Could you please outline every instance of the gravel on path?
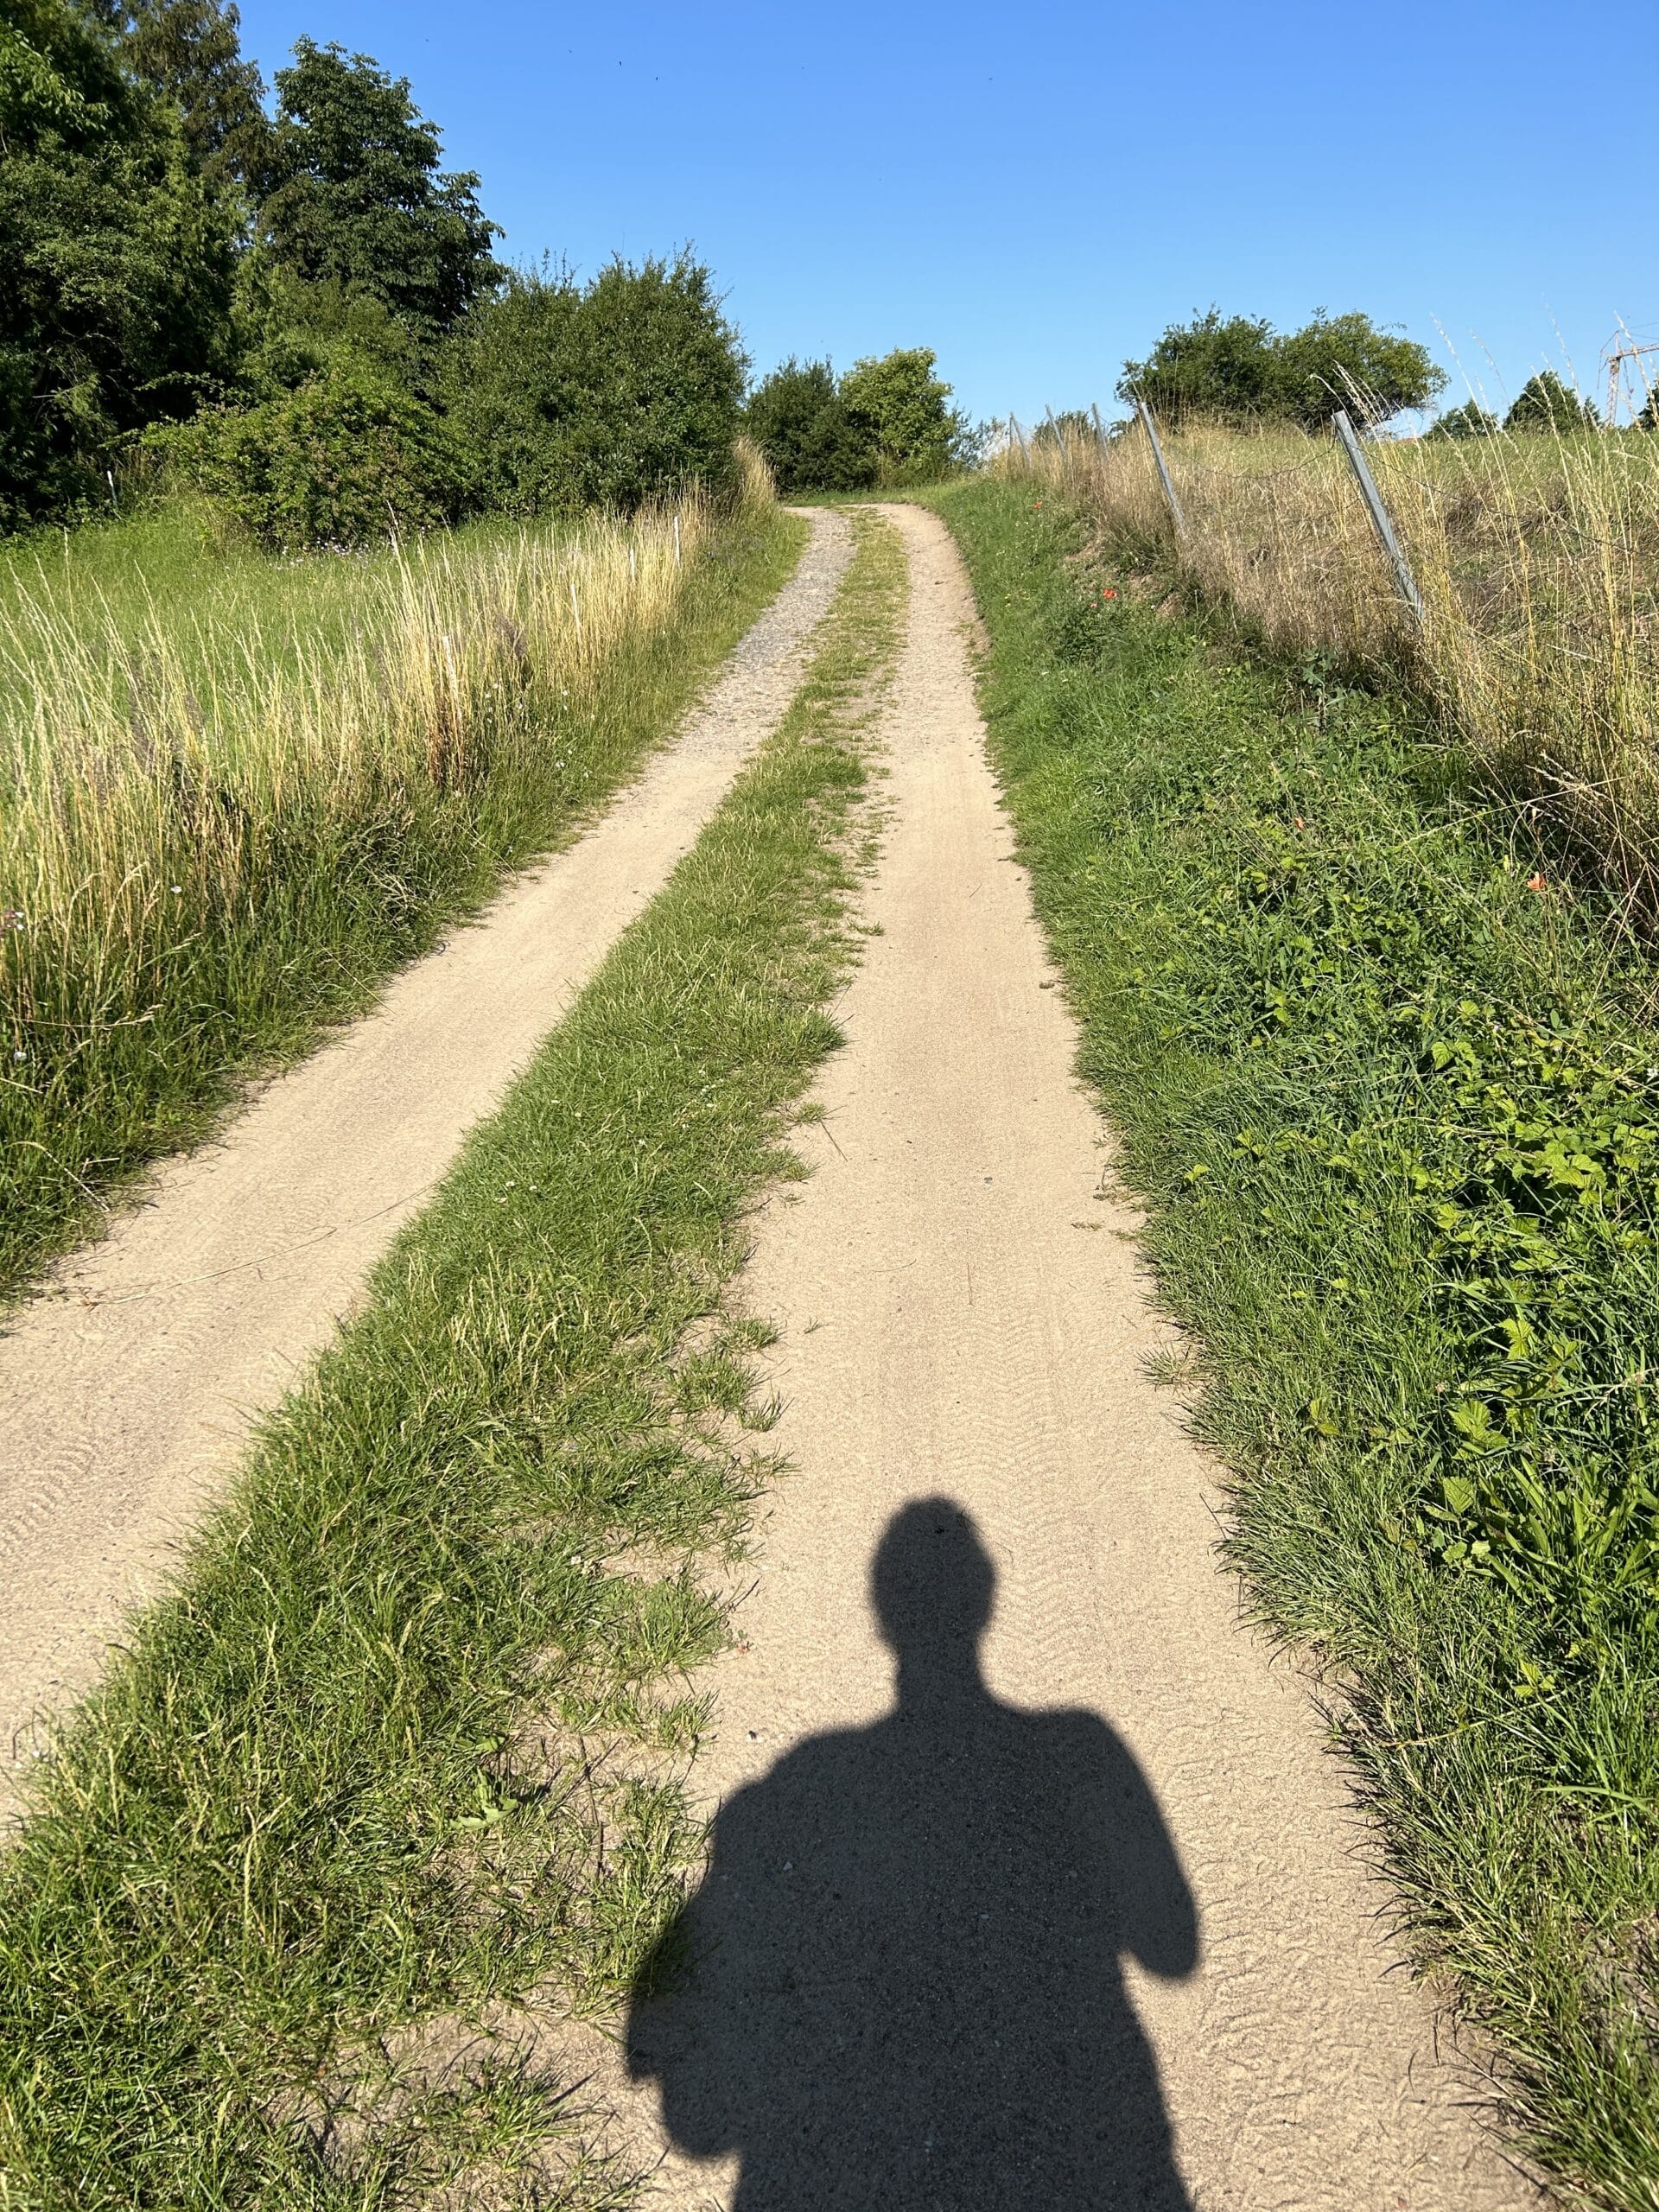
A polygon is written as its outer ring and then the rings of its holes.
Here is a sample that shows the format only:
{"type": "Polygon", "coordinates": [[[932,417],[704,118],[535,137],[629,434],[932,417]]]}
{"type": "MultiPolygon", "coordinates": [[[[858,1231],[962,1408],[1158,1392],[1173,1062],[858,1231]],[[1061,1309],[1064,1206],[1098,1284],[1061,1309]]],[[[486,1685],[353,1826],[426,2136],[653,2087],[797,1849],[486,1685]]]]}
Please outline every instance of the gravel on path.
{"type": "Polygon", "coordinates": [[[1538,2201],[1481,2131],[1467,2079],[1437,2046],[1433,2005],[1401,1970],[1382,1918],[1387,1904],[1304,1680],[1254,1636],[1216,1556],[1217,1477],[1147,1366],[1173,1339],[1152,1309],[1096,1115],[1075,1078],[1076,1033],[1043,945],[989,768],[971,679],[971,591],[944,524],[918,508],[893,507],[911,557],[911,625],[885,721],[892,814],[867,918],[880,925],[839,1013],[849,1041],[821,1084],[825,1125],[804,1132],[813,1178],[759,1220],[745,1303],[782,1325],[778,1443],[798,1468],[769,1503],[736,1646],[710,1673],[717,1718],[692,1778],[720,1801],[709,1870],[681,1931],[696,1965],[677,1994],[635,2007],[623,2059],[592,2038],[589,2092],[612,2102],[612,2145],[657,2166],[651,2202],[785,2212],[882,2205],[1086,2212],[1510,2212],[1538,2201]]]}
{"type": "Polygon", "coordinates": [[[828,608],[851,550],[845,519],[820,512],[797,573],[749,632],[680,734],[577,843],[516,878],[476,922],[393,980],[377,1009],[267,1087],[207,1146],[162,1168],[105,1239],[69,1256],[0,1337],[0,1803],[35,1738],[34,1722],[89,1686],[131,1605],[156,1590],[204,1505],[238,1460],[250,1418],[272,1405],[333,1331],[378,1258],[631,921],[689,849],[749,754],[780,719],[803,676],[810,632],[828,608]]]}

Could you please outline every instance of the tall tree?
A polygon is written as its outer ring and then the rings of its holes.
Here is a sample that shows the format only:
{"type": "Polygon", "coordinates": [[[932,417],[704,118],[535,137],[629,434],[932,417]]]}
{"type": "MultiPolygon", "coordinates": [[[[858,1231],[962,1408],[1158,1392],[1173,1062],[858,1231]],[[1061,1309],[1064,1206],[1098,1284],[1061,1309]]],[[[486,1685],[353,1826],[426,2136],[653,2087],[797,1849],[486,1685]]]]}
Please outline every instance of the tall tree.
{"type": "Polygon", "coordinates": [[[264,86],[257,66],[242,55],[239,41],[240,10],[228,0],[103,0],[108,19],[123,35],[127,61],[139,79],[176,105],[181,116],[185,143],[194,167],[211,185],[246,187],[261,164],[269,126],[264,110],[264,86]]]}
{"type": "Polygon", "coordinates": [[[226,370],[232,257],[232,226],[192,168],[176,108],[134,79],[114,31],[74,0],[10,0],[0,29],[0,528],[70,510],[102,492],[100,478],[121,435],[167,415],[188,412],[226,370]]]}
{"type": "Polygon", "coordinates": [[[1505,429],[1548,430],[1560,433],[1596,427],[1600,418],[1593,403],[1582,398],[1553,371],[1547,370],[1532,377],[1521,391],[1504,419],[1505,429]]]}
{"type": "Polygon", "coordinates": [[[504,276],[490,250],[499,231],[478,205],[475,173],[441,171],[441,133],[415,108],[407,79],[394,79],[367,57],[302,38],[290,67],[276,73],[277,111],[260,173],[259,238],[265,251],[308,283],[329,284],[375,297],[424,339],[439,335],[504,276]]]}

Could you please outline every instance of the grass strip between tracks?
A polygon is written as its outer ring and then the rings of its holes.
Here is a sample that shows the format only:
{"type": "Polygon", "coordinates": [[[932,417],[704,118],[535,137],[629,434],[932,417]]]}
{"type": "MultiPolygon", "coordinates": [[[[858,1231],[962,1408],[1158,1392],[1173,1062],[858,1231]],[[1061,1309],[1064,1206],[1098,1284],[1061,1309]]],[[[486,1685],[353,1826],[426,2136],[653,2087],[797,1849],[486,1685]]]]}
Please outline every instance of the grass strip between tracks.
{"type": "Polygon", "coordinates": [[[510,2063],[430,2078],[388,2057],[399,2031],[533,1991],[565,2011],[603,2016],[675,1906],[700,1841],[673,1774],[703,1719],[683,1671],[722,1642],[724,1615],[702,1573],[741,1542],[751,1500],[772,1471],[749,1357],[765,1333],[727,1308],[747,1209],[792,1163],[785,1135],[811,1071],[837,1039],[827,1007],[852,956],[847,899],[859,859],[869,700],[893,653],[904,588],[903,550],[890,527],[860,518],[858,547],[797,703],[702,838],[378,1273],[366,1306],[264,1429],[235,1491],[195,1546],[175,1596],[153,1610],[35,1780],[33,1810],[0,1865],[0,2203],[10,2208],[385,2206],[568,2145],[556,2192],[570,2205],[614,2202],[617,2178],[588,2158],[558,2091],[510,2063]]]}
{"type": "Polygon", "coordinates": [[[1402,704],[1241,658],[1193,622],[1165,620],[1089,556],[1084,525],[1053,499],[979,480],[936,495],[965,552],[993,645],[982,682],[995,753],[1044,923],[1084,1030],[1082,1065],[1122,1138],[1122,1173],[1148,1208],[1147,1249],[1168,1306],[1193,1332],[1198,1427],[1236,1471],[1230,1548],[1273,1629],[1328,1658],[1332,1698],[1424,1966],[1443,1971],[1503,2055],[1496,2091],[1518,2137],[1574,2202],[1651,2211],[1659,2200],[1659,1459],[1650,1376],[1659,1324],[1654,1190],[1659,1160],[1659,1040],[1651,1024],[1655,968],[1551,862],[1455,753],[1424,743],[1402,704]]]}

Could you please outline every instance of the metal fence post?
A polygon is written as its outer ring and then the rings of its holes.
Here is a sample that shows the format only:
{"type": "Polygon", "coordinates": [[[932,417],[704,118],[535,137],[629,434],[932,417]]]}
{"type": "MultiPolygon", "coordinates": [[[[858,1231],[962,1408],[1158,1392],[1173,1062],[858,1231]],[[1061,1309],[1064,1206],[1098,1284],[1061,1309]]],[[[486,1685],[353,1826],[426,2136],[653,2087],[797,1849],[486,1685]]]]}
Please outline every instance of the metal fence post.
{"type": "Polygon", "coordinates": [[[1420,626],[1426,620],[1423,601],[1408,564],[1396,538],[1382,499],[1364,458],[1359,440],[1346,410],[1338,409],[1332,422],[1351,466],[1379,540],[1392,568],[1402,596],[1411,607],[1420,626]]]}
{"type": "Polygon", "coordinates": [[[1185,519],[1173,486],[1150,410],[1143,397],[1137,391],[1135,403],[1151,448],[1165,498],[1170,512],[1178,540],[1185,540],[1186,531],[1185,519]]]}

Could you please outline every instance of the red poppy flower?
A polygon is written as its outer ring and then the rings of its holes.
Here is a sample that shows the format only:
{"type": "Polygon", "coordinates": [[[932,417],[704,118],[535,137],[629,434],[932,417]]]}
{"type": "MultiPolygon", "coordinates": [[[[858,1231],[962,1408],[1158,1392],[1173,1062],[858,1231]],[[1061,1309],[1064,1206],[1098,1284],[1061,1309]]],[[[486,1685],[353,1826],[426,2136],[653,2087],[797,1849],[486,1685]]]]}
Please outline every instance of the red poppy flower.
{"type": "Polygon", "coordinates": [[[1111,588],[1103,588],[1102,597],[1106,600],[1115,600],[1117,595],[1116,589],[1111,588]]]}
{"type": "Polygon", "coordinates": [[[1534,893],[1542,893],[1546,887],[1546,876],[1541,873],[1536,873],[1528,879],[1526,887],[1534,893]]]}

